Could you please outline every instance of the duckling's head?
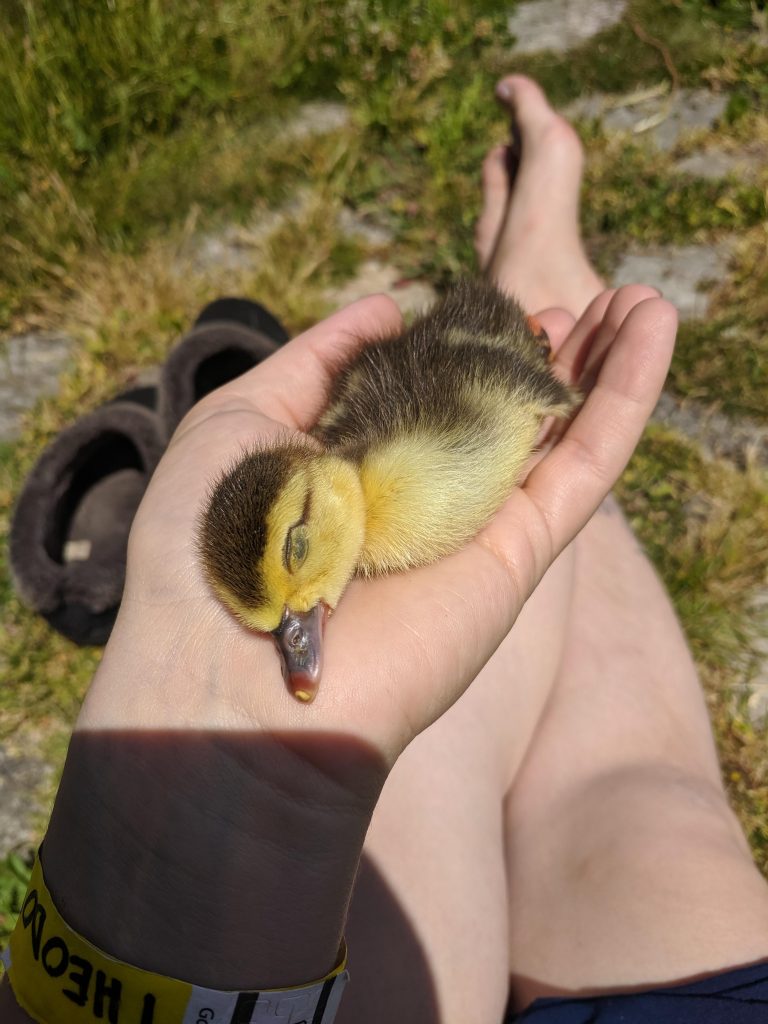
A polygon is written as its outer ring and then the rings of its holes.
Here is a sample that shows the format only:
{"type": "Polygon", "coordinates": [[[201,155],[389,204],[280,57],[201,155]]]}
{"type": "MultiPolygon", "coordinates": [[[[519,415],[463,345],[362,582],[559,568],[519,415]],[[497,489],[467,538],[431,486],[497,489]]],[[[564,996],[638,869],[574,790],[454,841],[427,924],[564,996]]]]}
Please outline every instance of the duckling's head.
{"type": "Polygon", "coordinates": [[[249,451],[221,476],[213,488],[200,521],[200,552],[209,582],[225,605],[246,625],[256,630],[273,633],[284,660],[286,674],[294,695],[307,702],[314,697],[319,679],[322,630],[328,610],[334,608],[355,570],[364,539],[365,517],[362,491],[357,468],[341,458],[297,442],[289,442],[273,448],[249,451]]]}

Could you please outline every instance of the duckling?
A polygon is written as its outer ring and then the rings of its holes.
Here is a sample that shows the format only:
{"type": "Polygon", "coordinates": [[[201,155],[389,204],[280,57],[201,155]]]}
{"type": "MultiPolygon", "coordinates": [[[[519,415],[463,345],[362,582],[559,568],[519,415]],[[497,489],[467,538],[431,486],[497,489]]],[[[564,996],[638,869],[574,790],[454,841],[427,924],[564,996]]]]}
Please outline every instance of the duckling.
{"type": "Polygon", "coordinates": [[[249,628],[274,634],[291,692],[304,703],[314,699],[320,678],[322,636],[326,620],[353,576],[372,577],[426,565],[462,547],[486,524],[509,495],[533,449],[543,416],[566,416],[575,405],[577,394],[552,375],[548,341],[535,320],[526,317],[518,304],[487,280],[463,280],[399,336],[368,343],[339,366],[324,410],[312,432],[316,445],[292,439],[275,447],[253,449],[225,471],[213,487],[200,521],[199,550],[208,581],[223,603],[249,628]]]}

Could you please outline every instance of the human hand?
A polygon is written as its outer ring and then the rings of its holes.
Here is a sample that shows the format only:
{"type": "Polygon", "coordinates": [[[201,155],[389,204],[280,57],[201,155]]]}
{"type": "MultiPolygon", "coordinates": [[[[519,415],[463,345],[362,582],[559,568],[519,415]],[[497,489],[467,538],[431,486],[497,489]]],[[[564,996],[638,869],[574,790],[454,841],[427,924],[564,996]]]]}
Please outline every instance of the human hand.
{"type": "MultiPolygon", "coordinates": [[[[544,312],[540,317],[553,342],[555,371],[587,392],[584,405],[488,526],[466,548],[430,566],[372,581],[352,581],[326,629],[324,674],[317,700],[310,706],[298,705],[286,692],[272,638],[248,630],[232,617],[208,587],[196,549],[197,520],[212,480],[248,446],[311,428],[322,408],[333,367],[358,340],[398,331],[400,316],[391,301],[379,296],[354,304],[300,336],[261,365],[202,400],[182,422],[156,472],[133,526],[124,603],[105,660],[108,664],[113,651],[152,658],[166,681],[160,712],[154,671],[142,673],[150,692],[142,703],[139,683],[132,686],[135,716],[149,715],[154,726],[181,720],[201,726],[232,726],[282,731],[320,729],[351,735],[374,748],[390,766],[411,739],[444,712],[460,696],[501,641],[548,566],[596,510],[628,460],[658,397],[672,355],[676,312],[648,289],[626,288],[597,298],[576,325],[561,311],[544,312]],[[166,664],[168,656],[184,668],[184,692],[176,692],[166,664]]],[[[86,705],[86,714],[100,718],[95,698],[86,705]]]]}

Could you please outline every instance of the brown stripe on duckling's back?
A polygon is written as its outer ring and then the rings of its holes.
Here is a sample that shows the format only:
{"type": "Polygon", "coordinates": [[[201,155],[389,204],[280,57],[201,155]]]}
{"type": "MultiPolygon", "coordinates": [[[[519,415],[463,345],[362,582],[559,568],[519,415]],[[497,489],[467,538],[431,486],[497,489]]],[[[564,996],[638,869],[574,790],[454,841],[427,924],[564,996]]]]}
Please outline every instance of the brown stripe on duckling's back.
{"type": "Polygon", "coordinates": [[[474,398],[479,387],[500,387],[524,404],[536,408],[542,414],[568,411],[574,403],[574,393],[554,377],[539,339],[534,335],[520,306],[487,280],[467,281],[461,282],[398,337],[367,345],[338,370],[326,409],[313,433],[325,444],[353,457],[356,450],[418,425],[442,430],[460,421],[470,427],[472,418],[479,415],[474,398]]]}

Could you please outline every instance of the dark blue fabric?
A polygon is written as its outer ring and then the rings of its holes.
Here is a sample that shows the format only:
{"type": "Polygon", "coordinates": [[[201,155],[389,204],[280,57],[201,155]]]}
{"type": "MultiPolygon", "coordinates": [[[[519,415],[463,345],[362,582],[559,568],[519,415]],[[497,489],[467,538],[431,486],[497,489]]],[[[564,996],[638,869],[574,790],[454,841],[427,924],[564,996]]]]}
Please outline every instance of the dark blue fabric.
{"type": "Polygon", "coordinates": [[[768,961],[747,967],[730,970],[697,982],[629,994],[582,997],[565,997],[537,999],[521,1013],[508,1016],[506,1024],[759,1024],[768,1024],[768,961]]]}

